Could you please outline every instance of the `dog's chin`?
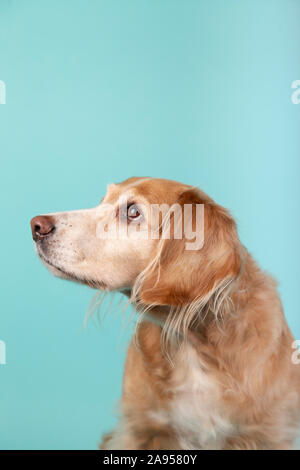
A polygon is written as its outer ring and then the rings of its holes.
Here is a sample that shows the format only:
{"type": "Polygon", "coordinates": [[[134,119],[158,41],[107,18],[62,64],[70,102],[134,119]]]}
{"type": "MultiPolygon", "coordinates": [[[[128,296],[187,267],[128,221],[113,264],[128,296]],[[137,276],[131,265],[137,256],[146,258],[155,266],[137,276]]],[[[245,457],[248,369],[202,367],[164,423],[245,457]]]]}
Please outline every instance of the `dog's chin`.
{"type": "Polygon", "coordinates": [[[56,266],[50,259],[48,259],[38,248],[37,253],[39,257],[42,262],[46,267],[54,276],[69,280],[73,280],[76,281],[76,278],[71,274],[64,270],[60,267],[56,266]]]}
{"type": "Polygon", "coordinates": [[[85,278],[82,278],[66,270],[62,267],[58,266],[47,257],[44,254],[40,248],[37,248],[37,253],[40,259],[46,267],[54,276],[62,279],[79,283],[87,285],[92,288],[101,289],[106,289],[106,285],[104,283],[85,278]]]}

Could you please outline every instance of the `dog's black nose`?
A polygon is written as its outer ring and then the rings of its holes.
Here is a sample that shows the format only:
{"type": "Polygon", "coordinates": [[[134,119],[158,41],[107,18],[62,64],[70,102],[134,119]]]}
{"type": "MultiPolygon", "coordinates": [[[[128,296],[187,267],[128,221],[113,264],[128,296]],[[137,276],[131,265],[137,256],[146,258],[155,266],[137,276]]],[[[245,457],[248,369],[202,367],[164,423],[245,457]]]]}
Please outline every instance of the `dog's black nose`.
{"type": "Polygon", "coordinates": [[[46,237],[51,234],[54,230],[55,227],[53,219],[51,216],[36,216],[31,220],[31,224],[32,236],[35,241],[40,240],[46,237]]]}

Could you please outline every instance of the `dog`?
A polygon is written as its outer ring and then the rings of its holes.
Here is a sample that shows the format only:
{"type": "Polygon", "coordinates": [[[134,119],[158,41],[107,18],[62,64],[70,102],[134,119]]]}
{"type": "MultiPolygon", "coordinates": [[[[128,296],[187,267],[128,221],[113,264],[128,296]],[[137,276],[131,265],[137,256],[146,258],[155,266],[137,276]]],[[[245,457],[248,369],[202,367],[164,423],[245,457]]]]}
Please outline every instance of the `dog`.
{"type": "Polygon", "coordinates": [[[100,290],[122,292],[129,297],[137,312],[138,324],[127,354],[121,403],[122,415],[116,429],[103,437],[100,449],[291,449],[297,434],[300,416],[300,367],[292,359],[294,339],[286,322],[275,282],[271,276],[262,271],[239,240],[235,223],[229,212],[197,188],[170,180],[134,177],[121,183],[108,185],[107,193],[98,206],[92,209],[37,216],[30,221],[37,254],[50,272],[61,278],[86,284],[100,290]],[[164,215],[160,212],[154,232],[149,235],[151,207],[168,207],[164,215]],[[181,227],[188,221],[194,237],[202,231],[197,248],[187,246],[191,239],[181,227]],[[196,220],[197,206],[202,209],[199,225],[196,220]],[[177,221],[175,208],[182,213],[177,221]]]}

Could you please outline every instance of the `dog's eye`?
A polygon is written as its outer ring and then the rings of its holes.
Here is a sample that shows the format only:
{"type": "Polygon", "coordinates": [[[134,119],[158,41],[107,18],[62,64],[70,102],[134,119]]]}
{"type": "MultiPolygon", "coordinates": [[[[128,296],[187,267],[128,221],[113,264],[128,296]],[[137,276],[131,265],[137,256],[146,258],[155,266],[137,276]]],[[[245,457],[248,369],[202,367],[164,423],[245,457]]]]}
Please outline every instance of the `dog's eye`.
{"type": "Polygon", "coordinates": [[[134,220],[138,218],[141,214],[136,204],[131,204],[133,205],[128,206],[127,211],[127,218],[130,220],[134,220]]]}

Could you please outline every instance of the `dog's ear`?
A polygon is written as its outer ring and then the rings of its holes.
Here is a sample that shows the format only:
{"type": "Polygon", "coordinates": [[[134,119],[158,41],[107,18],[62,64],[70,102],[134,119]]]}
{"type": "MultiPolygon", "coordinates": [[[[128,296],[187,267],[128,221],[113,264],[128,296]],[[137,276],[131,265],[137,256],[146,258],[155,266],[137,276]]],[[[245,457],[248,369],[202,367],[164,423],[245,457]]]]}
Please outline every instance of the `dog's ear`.
{"type": "Polygon", "coordinates": [[[201,204],[204,209],[204,220],[203,227],[204,231],[203,246],[195,250],[187,249],[187,239],[184,235],[181,240],[173,238],[160,241],[161,249],[156,263],[142,281],[139,290],[139,301],[145,305],[163,305],[176,306],[185,305],[198,300],[205,302],[223,283],[235,278],[240,271],[240,243],[237,235],[235,223],[229,213],[222,207],[216,204],[202,192],[196,189],[188,189],[181,194],[177,203],[183,208],[185,204],[192,207],[192,219],[193,231],[197,225],[195,218],[197,213],[196,206],[201,204]]]}

